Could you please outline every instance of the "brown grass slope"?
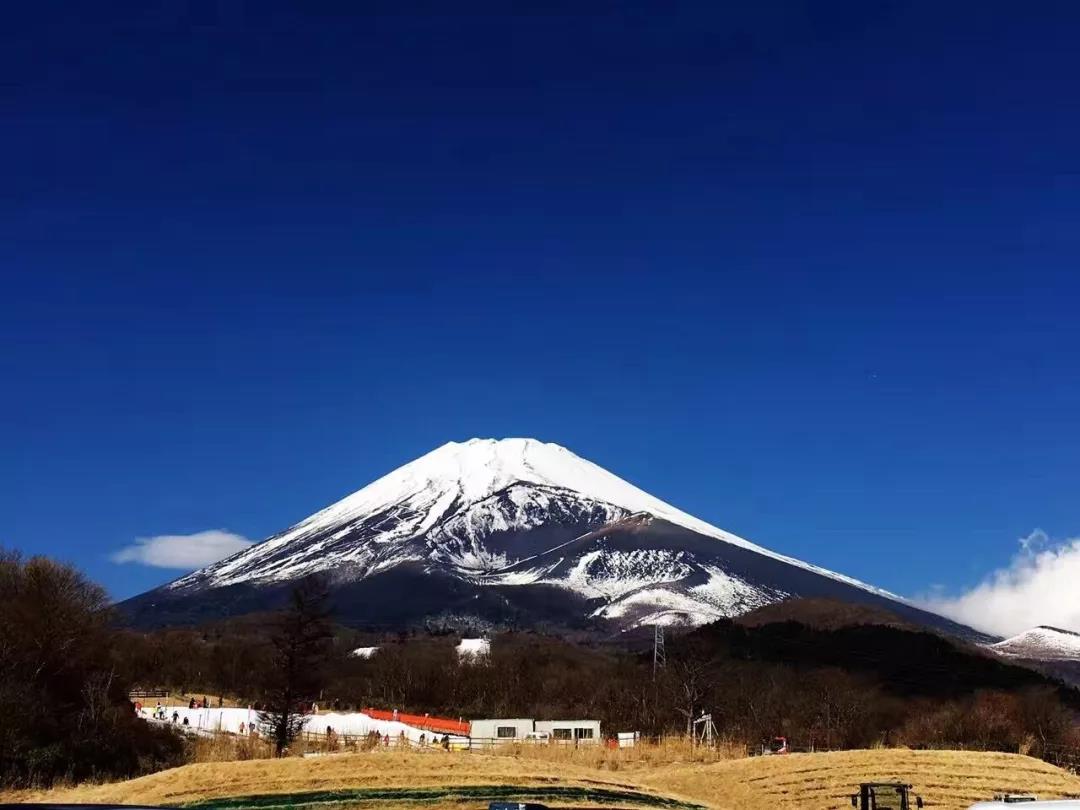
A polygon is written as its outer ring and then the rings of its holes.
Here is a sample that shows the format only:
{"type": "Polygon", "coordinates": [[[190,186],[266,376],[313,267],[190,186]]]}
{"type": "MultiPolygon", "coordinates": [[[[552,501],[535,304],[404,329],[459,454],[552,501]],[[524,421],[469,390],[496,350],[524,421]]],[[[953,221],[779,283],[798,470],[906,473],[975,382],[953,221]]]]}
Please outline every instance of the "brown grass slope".
{"type": "Polygon", "coordinates": [[[760,607],[734,619],[735,623],[747,627],[760,627],[768,624],[792,621],[820,630],[829,630],[861,625],[876,625],[916,631],[918,627],[881,607],[821,598],[802,598],[785,600],[760,607]]]}
{"type": "MultiPolygon", "coordinates": [[[[378,752],[304,759],[298,758],[190,765],[125,782],[9,795],[8,800],[62,802],[176,804],[203,799],[349,788],[439,787],[473,785],[570,786],[639,791],[703,804],[723,810],[842,810],[849,806],[847,797],[861,781],[898,780],[910,782],[933,810],[961,810],[976,801],[990,799],[996,792],[1033,792],[1046,799],[1080,795],[1080,778],[1030,757],[997,753],[890,749],[734,759],[714,762],[671,762],[639,757],[598,756],[582,752],[583,756],[551,759],[540,749],[523,749],[513,755],[460,752],[378,752]]],[[[402,805],[386,802],[386,809],[405,810],[402,805]]]]}
{"type": "Polygon", "coordinates": [[[541,786],[554,785],[640,791],[653,794],[659,792],[613,774],[573,763],[504,756],[491,756],[461,752],[389,752],[333,755],[315,758],[292,758],[192,764],[123,782],[7,795],[8,801],[68,803],[178,804],[197,800],[241,796],[294,793],[347,788],[402,788],[483,785],[541,786]]]}
{"type": "Polygon", "coordinates": [[[979,800],[989,800],[998,792],[1032,792],[1045,799],[1080,795],[1080,778],[1034,758],[1010,754],[977,752],[884,749],[740,759],[706,765],[667,766],[641,778],[644,784],[698,799],[716,807],[743,810],[772,810],[797,807],[818,810],[839,810],[850,807],[849,798],[860,782],[900,780],[911,784],[929,807],[938,810],[960,810],[979,800]]]}

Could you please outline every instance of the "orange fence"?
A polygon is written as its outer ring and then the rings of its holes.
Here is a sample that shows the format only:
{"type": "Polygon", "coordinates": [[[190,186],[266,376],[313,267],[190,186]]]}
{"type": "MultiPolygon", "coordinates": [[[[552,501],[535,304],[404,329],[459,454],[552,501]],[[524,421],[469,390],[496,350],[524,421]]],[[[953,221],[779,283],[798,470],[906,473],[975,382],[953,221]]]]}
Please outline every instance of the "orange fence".
{"type": "Polygon", "coordinates": [[[419,715],[365,708],[361,711],[375,719],[389,721],[397,721],[415,727],[439,733],[468,736],[470,731],[470,724],[463,721],[426,715],[419,715]]]}

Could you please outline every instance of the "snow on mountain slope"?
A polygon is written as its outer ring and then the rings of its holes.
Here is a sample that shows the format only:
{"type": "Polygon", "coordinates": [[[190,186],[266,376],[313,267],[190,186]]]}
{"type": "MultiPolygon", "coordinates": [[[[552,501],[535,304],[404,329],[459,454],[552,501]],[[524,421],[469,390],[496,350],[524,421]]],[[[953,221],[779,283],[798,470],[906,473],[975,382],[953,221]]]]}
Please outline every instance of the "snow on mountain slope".
{"type": "Polygon", "coordinates": [[[995,644],[987,645],[990,649],[1004,656],[1034,660],[1080,660],[1080,633],[1047,626],[1039,626],[995,644]]]}
{"type": "Polygon", "coordinates": [[[247,610],[259,600],[236,601],[237,588],[268,592],[308,573],[323,572],[354,602],[358,620],[378,621],[378,614],[418,617],[438,612],[544,617],[552,615],[610,622],[625,628],[647,623],[700,623],[731,616],[795,595],[819,596],[885,604],[898,611],[915,611],[928,623],[941,619],[921,612],[891,594],[842,575],[770,551],[691,516],[559,446],[529,439],[477,440],[449,443],[398,469],[267,540],[131,601],[153,622],[155,614],[222,594],[223,611],[247,610]],[[394,588],[407,588],[408,609],[379,600],[396,599],[394,588]]]}
{"type": "Polygon", "coordinates": [[[473,440],[462,443],[449,443],[405,465],[317,513],[284,532],[219,563],[176,581],[172,587],[182,587],[209,575],[213,585],[227,585],[250,579],[290,579],[311,571],[329,568],[326,552],[337,541],[347,538],[353,529],[364,527],[374,515],[384,519],[369,526],[378,534],[369,541],[374,548],[357,549],[339,561],[370,566],[372,571],[406,559],[397,555],[387,561],[379,549],[432,532],[431,545],[436,554],[467,568],[491,569],[509,562],[499,554],[489,558],[480,541],[487,533],[534,527],[551,519],[547,509],[570,493],[599,506],[609,520],[626,513],[646,513],[706,535],[887,596],[893,596],[858,581],[776,553],[684,513],[560,446],[531,439],[473,440]],[[274,553],[313,537],[322,538],[286,560],[274,553]],[[504,491],[513,509],[475,508],[504,491]]]}

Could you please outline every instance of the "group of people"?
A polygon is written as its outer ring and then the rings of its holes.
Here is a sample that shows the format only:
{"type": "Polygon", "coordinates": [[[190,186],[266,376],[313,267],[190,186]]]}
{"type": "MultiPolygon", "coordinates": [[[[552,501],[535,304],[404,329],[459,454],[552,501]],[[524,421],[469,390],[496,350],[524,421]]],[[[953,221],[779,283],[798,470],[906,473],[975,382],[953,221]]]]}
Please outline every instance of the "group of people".
{"type": "MultiPolygon", "coordinates": [[[[158,700],[151,716],[154,720],[166,721],[170,719],[167,714],[167,708],[158,700]]],[[[186,726],[190,724],[187,716],[181,718],[178,710],[174,709],[171,716],[171,722],[175,724],[180,723],[186,726]]],[[[202,701],[198,701],[193,698],[189,701],[188,709],[204,708],[210,706],[205,696],[202,701]]],[[[136,703],[136,711],[141,712],[142,708],[142,704],[136,703]]]]}
{"type": "Polygon", "coordinates": [[[420,747],[425,747],[428,745],[438,745],[448,751],[450,748],[450,738],[448,734],[444,734],[440,741],[436,733],[431,733],[430,741],[426,734],[421,733],[418,742],[420,747]]]}
{"type": "MultiPolygon", "coordinates": [[[[190,726],[190,721],[188,716],[181,717],[179,710],[174,708],[170,716],[168,712],[168,708],[162,705],[161,701],[158,701],[151,715],[151,719],[178,724],[184,726],[190,726]]],[[[239,723],[239,734],[254,737],[258,736],[258,730],[255,722],[243,722],[239,723]]],[[[209,708],[210,704],[208,698],[204,697],[200,700],[191,697],[188,708],[190,710],[209,708]]],[[[140,714],[143,708],[141,703],[136,702],[134,706],[136,713],[140,714]]]]}
{"type": "MultiPolygon", "coordinates": [[[[377,747],[390,747],[392,743],[400,747],[405,747],[409,745],[409,741],[404,731],[400,732],[395,740],[392,740],[389,734],[382,734],[378,731],[372,730],[367,734],[367,750],[377,747]]],[[[429,737],[426,733],[422,733],[416,742],[420,747],[439,746],[448,751],[450,747],[450,736],[446,733],[440,738],[438,734],[433,732],[429,737]]],[[[328,725],[327,730],[327,743],[336,742],[337,736],[328,725]]]]}
{"type": "MultiPolygon", "coordinates": [[[[156,719],[166,720],[165,709],[159,705],[158,710],[155,714],[156,719]]],[[[178,710],[173,710],[171,718],[171,722],[174,724],[181,720],[178,710]]],[[[183,716],[181,725],[189,726],[189,717],[183,716]]]]}

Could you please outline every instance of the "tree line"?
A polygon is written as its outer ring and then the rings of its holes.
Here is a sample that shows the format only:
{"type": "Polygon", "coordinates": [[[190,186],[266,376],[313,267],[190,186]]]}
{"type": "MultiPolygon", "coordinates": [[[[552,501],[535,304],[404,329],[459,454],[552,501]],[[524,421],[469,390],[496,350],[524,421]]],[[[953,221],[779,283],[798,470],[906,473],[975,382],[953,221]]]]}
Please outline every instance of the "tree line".
{"type": "Polygon", "coordinates": [[[0,551],[0,785],[16,786],[47,785],[58,779],[77,780],[132,775],[182,763],[184,746],[179,738],[167,730],[154,728],[135,717],[127,698],[129,680],[114,654],[117,635],[113,628],[106,593],[77,570],[42,557],[24,560],[15,553],[0,551]]]}
{"type": "Polygon", "coordinates": [[[119,628],[105,591],[75,568],[40,556],[24,560],[19,554],[0,550],[0,741],[0,787],[48,786],[56,782],[129,777],[184,763],[190,751],[189,740],[167,727],[151,724],[139,717],[129,696],[133,688],[164,685],[183,690],[219,687],[221,694],[246,694],[260,705],[259,722],[280,755],[300,730],[313,695],[320,690],[334,656],[333,633],[324,581],[307,579],[293,589],[287,608],[250,626],[257,631],[249,634],[230,629],[213,637],[187,632],[140,635],[119,628]]]}
{"type": "Polygon", "coordinates": [[[606,733],[636,730],[648,736],[685,734],[703,712],[711,713],[722,738],[751,747],[781,735],[800,748],[853,748],[877,745],[978,748],[1039,754],[1056,746],[1080,745],[1077,733],[1078,691],[1030,670],[1008,664],[932,633],[886,625],[816,627],[789,619],[750,627],[727,620],[668,638],[667,664],[654,673],[650,651],[528,632],[510,632],[494,635],[488,656],[460,659],[453,633],[424,631],[375,634],[333,625],[325,583],[310,579],[295,589],[288,607],[277,614],[245,617],[204,626],[141,632],[120,627],[103,590],[75,569],[40,557],[27,560],[8,553],[0,554],[0,776],[1,784],[22,785],[135,775],[184,762],[186,745],[177,735],[136,718],[127,696],[131,688],[164,688],[175,694],[205,694],[259,708],[262,728],[280,751],[286,748],[311,703],[342,710],[373,707],[464,718],[522,717],[600,720],[606,733]],[[370,659],[350,655],[360,645],[380,648],[370,659]]]}
{"type": "MultiPolygon", "coordinates": [[[[686,734],[694,718],[709,711],[725,739],[751,747],[783,735],[799,747],[852,748],[883,744],[919,747],[962,747],[1038,753],[1050,745],[1080,745],[1076,730],[1080,693],[1031,670],[1002,663],[985,654],[932,633],[886,626],[815,628],[791,620],[752,628],[725,620],[669,639],[666,666],[653,675],[651,653],[611,644],[573,642],[527,631],[497,634],[486,657],[459,659],[456,635],[421,632],[376,635],[338,627],[329,643],[317,689],[310,687],[320,706],[345,710],[373,707],[464,718],[518,717],[599,719],[607,733],[638,731],[650,736],[686,734]],[[380,647],[369,659],[349,655],[358,646],[380,647]]],[[[265,633],[266,620],[247,618],[203,628],[127,634],[128,672],[137,673],[141,683],[226,695],[257,705],[267,693],[274,651],[265,633]],[[168,653],[176,648],[186,650],[182,658],[168,653]]]]}

